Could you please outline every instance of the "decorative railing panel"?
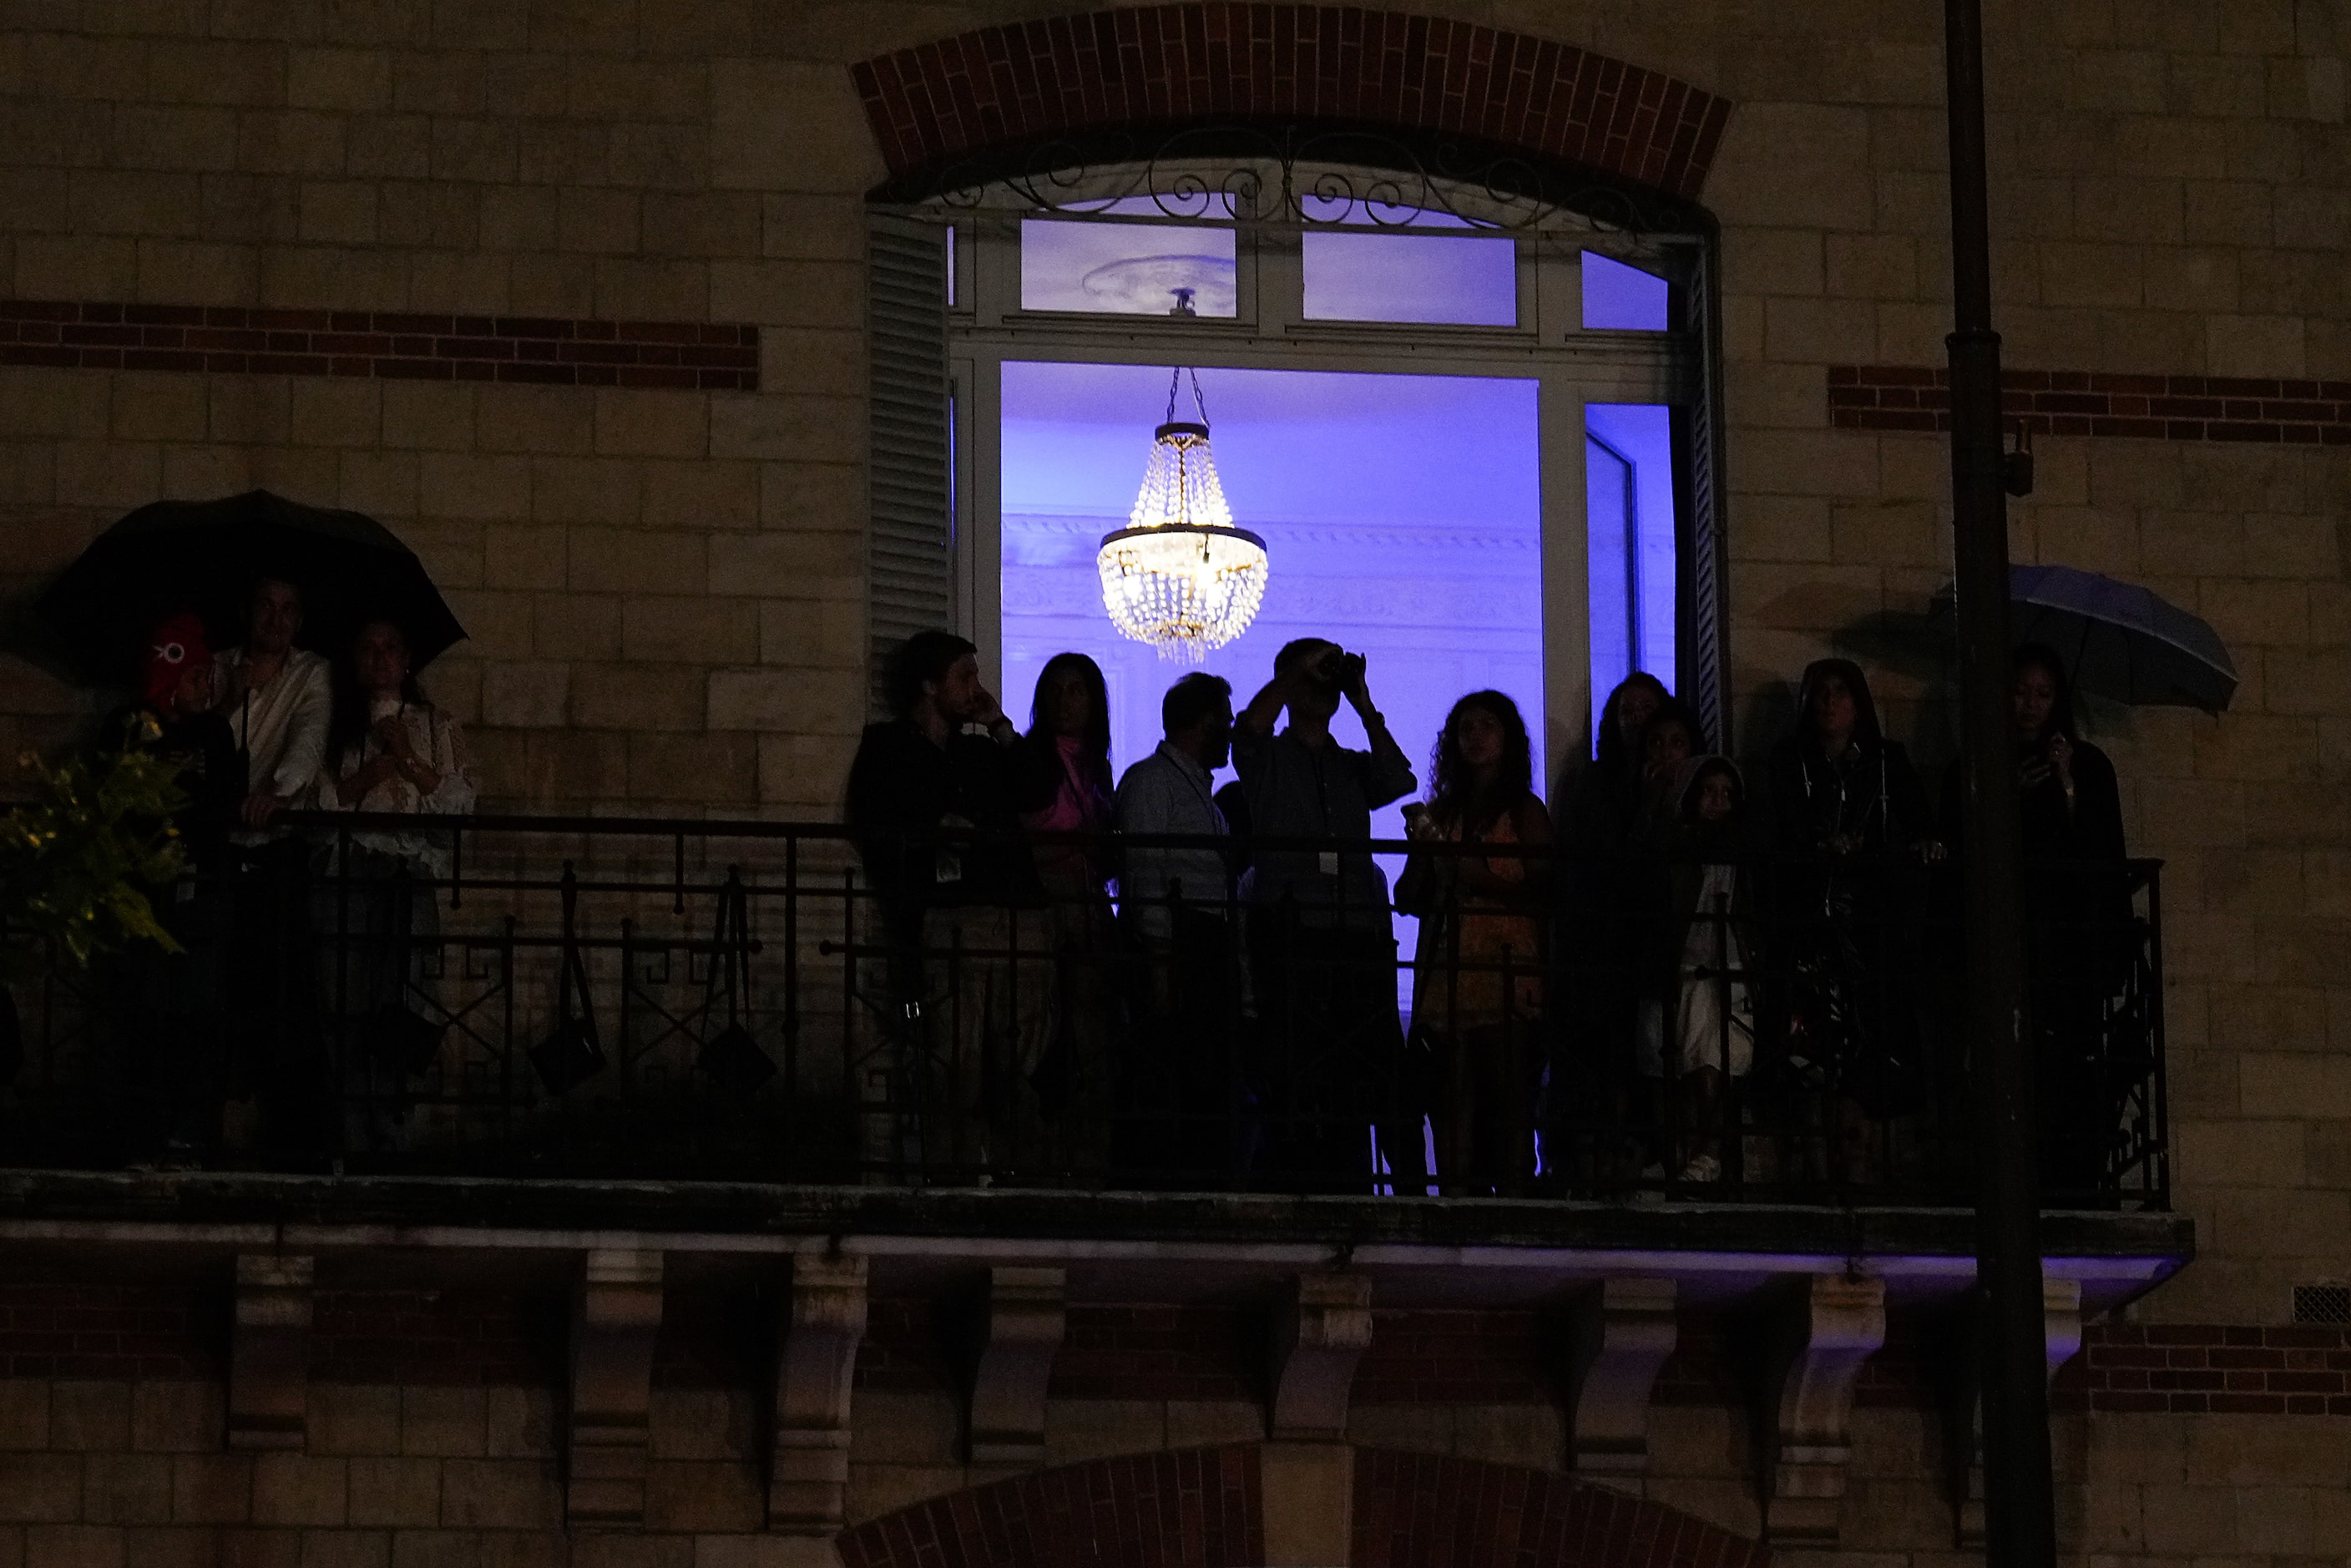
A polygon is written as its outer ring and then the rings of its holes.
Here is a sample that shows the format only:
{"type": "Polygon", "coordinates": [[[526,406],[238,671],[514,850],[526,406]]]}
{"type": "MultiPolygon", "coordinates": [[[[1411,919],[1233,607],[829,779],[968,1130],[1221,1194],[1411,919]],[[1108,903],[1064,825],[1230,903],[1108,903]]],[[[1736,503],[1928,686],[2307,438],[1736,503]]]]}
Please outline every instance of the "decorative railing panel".
{"type": "MultiPolygon", "coordinates": [[[[1449,849],[1430,852],[1416,943],[1399,948],[1390,906],[1254,902],[1228,883],[1186,904],[1122,908],[1094,894],[1008,907],[884,900],[840,827],[510,818],[422,828],[416,819],[311,819],[293,836],[239,854],[225,881],[159,894],[183,953],[123,953],[78,976],[50,967],[13,990],[22,1061],[0,1092],[0,1164],[92,1168],[152,1165],[545,1176],[1525,1197],[1529,1199],[1967,1205],[1972,1195],[1955,870],[1949,863],[1741,861],[1735,876],[1661,860],[1598,863],[1513,846],[1534,893],[1509,908],[1447,898],[1449,849]]],[[[2168,1207],[2157,866],[2141,862],[2036,871],[2027,922],[2049,1207],[2168,1207]]],[[[1122,853],[1218,843],[1116,838],[1048,845],[1049,858],[1113,872],[1122,853]]],[[[1294,862],[1407,845],[1258,843],[1294,862]]],[[[914,847],[914,864],[975,852],[961,841],[914,847]]]]}

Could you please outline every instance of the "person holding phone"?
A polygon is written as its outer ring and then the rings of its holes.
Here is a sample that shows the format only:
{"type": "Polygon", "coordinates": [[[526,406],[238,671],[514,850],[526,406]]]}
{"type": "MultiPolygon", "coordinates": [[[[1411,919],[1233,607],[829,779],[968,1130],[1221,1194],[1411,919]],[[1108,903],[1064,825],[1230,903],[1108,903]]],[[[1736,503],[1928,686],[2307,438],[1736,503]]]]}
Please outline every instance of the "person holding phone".
{"type": "Polygon", "coordinates": [[[1033,1155],[1037,1112],[1031,1078],[1043,1054],[1053,992],[1050,915],[1021,816],[1050,806],[1064,775],[1056,751],[1023,737],[982,681],[974,644],[943,630],[911,636],[892,656],[888,693],[896,716],[865,729],[847,784],[847,813],[891,952],[891,993],[900,1028],[895,1084],[900,1157],[927,1179],[986,1185],[1033,1155]]]}
{"type": "Polygon", "coordinates": [[[1327,640],[1309,637],[1288,643],[1276,657],[1275,674],[1236,718],[1230,749],[1258,841],[1312,840],[1315,848],[1260,848],[1244,881],[1253,991],[1261,1027],[1253,1077],[1266,1121],[1267,1158],[1279,1168],[1344,1190],[1361,1190],[1374,1176],[1368,1124],[1381,1121],[1380,1146],[1399,1193],[1425,1191],[1426,1160],[1419,1120],[1403,1113],[1404,1040],[1395,1005],[1395,952],[1385,878],[1371,857],[1371,812],[1416,791],[1414,770],[1368,693],[1366,660],[1327,640]],[[1343,747],[1330,727],[1343,701],[1354,707],[1371,745],[1367,751],[1343,747]]]}

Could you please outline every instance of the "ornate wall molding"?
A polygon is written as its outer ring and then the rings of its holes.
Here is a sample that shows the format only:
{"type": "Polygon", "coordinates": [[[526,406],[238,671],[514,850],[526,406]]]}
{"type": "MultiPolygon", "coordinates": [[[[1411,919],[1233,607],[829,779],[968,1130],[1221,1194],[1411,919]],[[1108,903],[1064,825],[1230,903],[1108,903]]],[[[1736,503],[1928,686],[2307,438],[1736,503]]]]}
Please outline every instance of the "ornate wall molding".
{"type": "Polygon", "coordinates": [[[1627,1278],[1606,1280],[1573,1309],[1571,1332],[1571,1456],[1573,1468],[1582,1471],[1639,1476],[1648,1469],[1648,1412],[1659,1372],[1677,1343],[1675,1280],[1627,1278]]]}
{"type": "Polygon", "coordinates": [[[1356,1273],[1298,1275],[1289,1297],[1276,1305],[1271,1324],[1271,1396],[1268,1416],[1269,1434],[1277,1440],[1338,1441],[1345,1436],[1352,1383],[1358,1363],[1373,1338],[1371,1280],[1356,1273]]]}
{"type": "Polygon", "coordinates": [[[1002,1267],[989,1270],[980,1310],[979,1343],[969,1396],[968,1453],[973,1465],[1038,1465],[1043,1461],[1045,1407],[1052,1366],[1066,1333],[1066,1270],[1059,1268],[1002,1267]]]}
{"type": "Polygon", "coordinates": [[[634,1525],[643,1522],[649,1448],[652,1365],[663,1314],[664,1253],[654,1250],[597,1248],[584,1254],[574,1287],[572,1363],[565,1448],[565,1514],[571,1524],[634,1525]]]}
{"type": "Polygon", "coordinates": [[[838,1258],[799,1257],[794,1260],[779,1319],[768,1514],[770,1528],[794,1534],[831,1533],[843,1522],[852,1433],[853,1372],[868,1319],[868,1261],[862,1255],[838,1258]]]}
{"type": "Polygon", "coordinates": [[[235,1448],[302,1448],[306,1446],[309,1349],[315,1312],[313,1256],[273,1254],[240,1254],[235,1260],[232,1341],[227,1397],[227,1444],[235,1448]]]}
{"type": "Polygon", "coordinates": [[[1887,1328],[1883,1280],[1817,1274],[1791,1281],[1768,1326],[1769,1345],[1759,1414],[1766,1461],[1761,1479],[1766,1538],[1826,1548],[1836,1544],[1853,1454],[1851,1427],[1856,1384],[1863,1365],[1884,1343],[1887,1328]]]}

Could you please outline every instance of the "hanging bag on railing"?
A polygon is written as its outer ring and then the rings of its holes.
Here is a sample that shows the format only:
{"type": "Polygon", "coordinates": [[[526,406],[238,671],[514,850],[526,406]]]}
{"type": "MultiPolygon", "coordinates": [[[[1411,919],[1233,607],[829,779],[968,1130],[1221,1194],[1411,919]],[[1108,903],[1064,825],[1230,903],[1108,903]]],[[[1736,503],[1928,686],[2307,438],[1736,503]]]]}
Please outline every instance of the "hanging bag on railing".
{"type": "Polygon", "coordinates": [[[715,1022],[718,1013],[717,993],[723,987],[726,1023],[705,1038],[697,1057],[696,1068],[733,1096],[749,1096],[777,1074],[778,1067],[758,1042],[746,1019],[751,1011],[747,894],[736,867],[719,895],[704,1019],[715,1022]]]}
{"type": "Polygon", "coordinates": [[[553,1030],[527,1055],[544,1089],[558,1097],[604,1070],[608,1062],[598,1038],[584,958],[578,936],[576,914],[577,881],[571,862],[566,862],[561,886],[562,936],[558,993],[558,1021],[553,1030]],[[580,1009],[576,1017],[571,1010],[576,986],[580,1009]]]}

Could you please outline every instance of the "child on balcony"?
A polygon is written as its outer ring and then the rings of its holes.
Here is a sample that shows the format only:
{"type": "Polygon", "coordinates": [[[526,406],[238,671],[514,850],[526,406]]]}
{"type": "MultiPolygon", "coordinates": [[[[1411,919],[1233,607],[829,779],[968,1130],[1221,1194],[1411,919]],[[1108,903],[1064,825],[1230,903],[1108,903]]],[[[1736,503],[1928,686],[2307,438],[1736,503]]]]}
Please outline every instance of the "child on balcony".
{"type": "Polygon", "coordinates": [[[1640,1071],[1661,1083],[1666,1109],[1678,1112],[1680,1182],[1704,1184],[1721,1179],[1726,1078],[1745,1077],[1751,1068],[1754,1023],[1746,958],[1753,945],[1740,934],[1752,911],[1752,874],[1740,864],[1748,855],[1744,783],[1734,763],[1718,755],[1685,760],[1670,792],[1671,816],[1657,831],[1659,858],[1652,874],[1653,912],[1646,925],[1650,939],[1638,1037],[1640,1071]]]}

